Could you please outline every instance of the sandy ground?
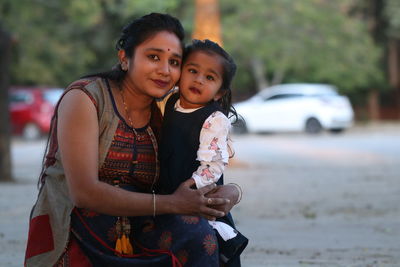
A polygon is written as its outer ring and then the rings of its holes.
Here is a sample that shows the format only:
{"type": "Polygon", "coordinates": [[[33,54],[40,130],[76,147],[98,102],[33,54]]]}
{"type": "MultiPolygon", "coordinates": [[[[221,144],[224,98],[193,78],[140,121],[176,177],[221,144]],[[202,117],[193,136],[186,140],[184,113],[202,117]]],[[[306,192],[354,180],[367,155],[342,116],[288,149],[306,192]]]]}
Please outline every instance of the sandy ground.
{"type": "MultiPolygon", "coordinates": [[[[242,185],[244,192],[243,200],[233,211],[239,230],[251,240],[242,258],[243,266],[400,266],[400,124],[359,126],[340,136],[324,134],[316,138],[302,135],[257,135],[235,136],[236,157],[225,174],[227,182],[235,182],[242,185]]],[[[0,183],[0,266],[22,266],[27,234],[29,212],[36,198],[36,182],[45,141],[29,143],[16,139],[12,142],[13,167],[16,183],[0,183]]]]}

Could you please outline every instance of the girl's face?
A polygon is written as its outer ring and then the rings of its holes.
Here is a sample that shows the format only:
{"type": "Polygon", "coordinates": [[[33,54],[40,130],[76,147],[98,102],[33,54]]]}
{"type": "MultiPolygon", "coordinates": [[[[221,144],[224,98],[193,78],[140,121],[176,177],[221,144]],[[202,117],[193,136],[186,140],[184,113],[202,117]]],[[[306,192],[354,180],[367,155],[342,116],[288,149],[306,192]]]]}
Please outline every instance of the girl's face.
{"type": "Polygon", "coordinates": [[[159,98],[163,96],[172,88],[173,88],[179,79],[181,72],[182,49],[179,39],[172,32],[162,31],[157,33],[136,47],[132,58],[126,58],[124,50],[119,50],[119,57],[121,62],[123,61],[127,63],[128,67],[127,76],[126,74],[123,84],[137,93],[153,98],[159,98]]]}
{"type": "Polygon", "coordinates": [[[204,106],[212,100],[219,100],[222,96],[220,90],[222,83],[223,76],[222,58],[218,55],[213,53],[211,54],[201,51],[194,51],[185,61],[182,70],[181,78],[179,83],[180,99],[180,103],[183,108],[198,108],[204,106]]]}

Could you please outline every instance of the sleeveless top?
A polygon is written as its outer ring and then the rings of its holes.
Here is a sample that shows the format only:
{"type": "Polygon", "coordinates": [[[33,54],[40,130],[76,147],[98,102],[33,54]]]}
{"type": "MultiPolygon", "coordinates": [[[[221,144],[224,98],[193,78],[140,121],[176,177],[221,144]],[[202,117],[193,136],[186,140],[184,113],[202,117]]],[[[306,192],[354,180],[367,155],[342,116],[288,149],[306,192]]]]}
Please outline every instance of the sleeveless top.
{"type": "MultiPolygon", "coordinates": [[[[142,164],[133,164],[137,160],[128,157],[120,166],[117,160],[126,156],[129,152],[120,148],[122,142],[134,142],[129,140],[132,136],[129,127],[115,110],[115,104],[110,91],[107,87],[107,81],[101,78],[95,77],[78,80],[69,86],[61,98],[69,91],[73,89],[83,90],[92,100],[97,110],[99,126],[99,178],[103,181],[110,183],[134,183],[144,191],[149,191],[154,180],[158,178],[159,169],[157,149],[150,148],[151,143],[156,144],[160,135],[162,115],[155,102],[152,106],[152,116],[150,122],[151,127],[146,127],[155,134],[145,134],[146,129],[138,129],[139,138],[135,138],[143,145],[136,156],[141,157],[142,164]],[[123,170],[127,164],[131,166],[128,172],[123,170]],[[140,179],[132,182],[133,174],[140,179]]],[[[28,240],[25,258],[25,266],[52,266],[64,251],[69,239],[71,220],[70,216],[74,206],[70,198],[57,142],[57,111],[60,100],[57,105],[52,120],[48,146],[42,172],[40,179],[41,185],[37,200],[31,212],[29,227],[28,240]]],[[[129,144],[131,149],[138,149],[133,143],[129,144]]],[[[116,86],[112,82],[110,86],[116,86]]]]}
{"type": "MultiPolygon", "coordinates": [[[[118,125],[108,152],[104,162],[99,171],[99,180],[114,185],[133,185],[142,192],[151,192],[158,179],[157,152],[157,137],[152,134],[151,125],[147,125],[141,128],[135,128],[136,135],[131,126],[127,123],[119,112],[116,106],[115,100],[108,82],[106,82],[110,98],[115,112],[119,119],[118,125]]],[[[160,113],[154,110],[150,121],[156,129],[160,129],[161,119],[160,113]],[[157,122],[154,117],[159,117],[157,122]]]]}

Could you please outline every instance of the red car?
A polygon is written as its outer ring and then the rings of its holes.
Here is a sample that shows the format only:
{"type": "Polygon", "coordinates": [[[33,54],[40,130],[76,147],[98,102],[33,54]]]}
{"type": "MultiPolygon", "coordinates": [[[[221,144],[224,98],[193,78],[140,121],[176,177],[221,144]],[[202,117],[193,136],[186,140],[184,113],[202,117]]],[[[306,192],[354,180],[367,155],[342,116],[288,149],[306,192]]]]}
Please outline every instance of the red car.
{"type": "Polygon", "coordinates": [[[53,114],[55,105],[63,92],[63,89],[57,88],[24,87],[12,87],[9,91],[9,96],[10,100],[9,104],[9,108],[11,120],[12,134],[22,135],[26,139],[31,140],[36,139],[48,133],[50,129],[51,118],[53,114]]]}

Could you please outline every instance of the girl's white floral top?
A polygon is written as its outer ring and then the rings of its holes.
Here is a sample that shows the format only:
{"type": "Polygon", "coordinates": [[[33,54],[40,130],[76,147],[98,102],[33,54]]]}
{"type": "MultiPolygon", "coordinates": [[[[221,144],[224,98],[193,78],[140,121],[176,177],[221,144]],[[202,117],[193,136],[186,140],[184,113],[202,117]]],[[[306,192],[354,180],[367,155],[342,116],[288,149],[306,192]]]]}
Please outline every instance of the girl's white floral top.
{"type": "MultiPolygon", "coordinates": [[[[231,149],[232,147],[231,141],[229,137],[229,133],[231,126],[230,120],[220,111],[216,111],[207,118],[204,123],[200,133],[200,144],[197,153],[197,160],[200,161],[200,165],[191,177],[195,180],[197,188],[200,188],[213,183],[217,182],[223,173],[225,167],[228,163],[229,158],[233,153],[231,149]]],[[[179,99],[175,104],[175,110],[179,112],[190,113],[198,109],[186,109],[181,106],[179,99]]]]}

